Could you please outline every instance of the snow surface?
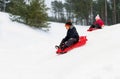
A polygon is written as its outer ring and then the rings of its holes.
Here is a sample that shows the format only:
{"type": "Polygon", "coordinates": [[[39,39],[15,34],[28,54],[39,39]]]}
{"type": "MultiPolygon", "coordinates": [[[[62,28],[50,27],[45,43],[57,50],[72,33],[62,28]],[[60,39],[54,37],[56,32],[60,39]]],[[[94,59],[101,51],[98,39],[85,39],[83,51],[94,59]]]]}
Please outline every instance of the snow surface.
{"type": "Polygon", "coordinates": [[[91,32],[87,32],[86,30],[90,27],[84,27],[79,25],[75,25],[80,36],[81,35],[86,35],[88,39],[87,43],[85,46],[77,48],[65,54],[61,55],[56,55],[54,45],[59,44],[62,39],[66,34],[66,30],[64,26],[64,24],[60,23],[49,22],[51,23],[50,25],[51,27],[49,32],[46,32],[31,28],[28,26],[15,22],[10,21],[9,16],[8,14],[0,12],[0,79],[120,79],[120,41],[119,43],[120,38],[119,33],[120,35],[120,24],[118,24],[111,26],[105,26],[102,30],[98,30],[91,32]]]}

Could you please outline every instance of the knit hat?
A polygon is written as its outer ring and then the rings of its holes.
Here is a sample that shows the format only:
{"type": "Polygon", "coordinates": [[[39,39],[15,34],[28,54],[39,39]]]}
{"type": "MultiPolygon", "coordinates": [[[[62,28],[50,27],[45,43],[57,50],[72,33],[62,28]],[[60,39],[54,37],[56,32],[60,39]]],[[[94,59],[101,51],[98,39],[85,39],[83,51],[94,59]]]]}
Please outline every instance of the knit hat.
{"type": "Polygon", "coordinates": [[[95,17],[96,21],[98,19],[100,19],[100,17],[98,13],[97,16],[95,17]]]}
{"type": "Polygon", "coordinates": [[[70,25],[71,27],[72,23],[73,22],[66,22],[65,25],[70,25]]]}

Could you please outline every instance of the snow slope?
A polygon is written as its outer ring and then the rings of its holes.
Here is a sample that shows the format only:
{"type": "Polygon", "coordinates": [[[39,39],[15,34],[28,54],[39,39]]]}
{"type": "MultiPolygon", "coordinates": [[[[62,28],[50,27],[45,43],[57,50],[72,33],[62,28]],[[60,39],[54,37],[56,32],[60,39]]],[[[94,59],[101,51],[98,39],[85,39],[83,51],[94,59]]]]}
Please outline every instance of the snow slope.
{"type": "Polygon", "coordinates": [[[87,32],[86,30],[90,27],[85,27],[77,25],[76,26],[77,30],[79,33],[79,35],[87,35],[88,40],[86,45],[82,47],[78,48],[75,49],[63,55],[56,55],[54,46],[60,42],[62,38],[66,35],[66,30],[64,26],[64,24],[51,22],[50,26],[51,26],[50,30],[49,32],[45,32],[34,29],[31,28],[23,24],[22,24],[15,22],[10,21],[9,18],[8,14],[0,12],[0,64],[0,79],[120,79],[120,44],[119,39],[120,41],[120,36],[118,35],[120,32],[120,24],[114,25],[109,27],[107,26],[102,29],[103,30],[98,30],[91,32],[87,32]]]}

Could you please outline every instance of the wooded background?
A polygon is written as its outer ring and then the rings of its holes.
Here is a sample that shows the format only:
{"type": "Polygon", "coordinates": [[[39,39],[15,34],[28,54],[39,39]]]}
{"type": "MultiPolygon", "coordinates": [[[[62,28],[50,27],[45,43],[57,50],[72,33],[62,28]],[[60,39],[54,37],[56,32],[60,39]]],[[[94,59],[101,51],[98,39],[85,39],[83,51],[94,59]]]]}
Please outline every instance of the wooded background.
{"type": "Polygon", "coordinates": [[[51,2],[51,6],[50,10],[52,14],[52,16],[48,16],[47,12],[48,8],[46,6],[44,2],[46,2],[43,0],[0,0],[0,11],[7,12],[11,14],[12,14],[13,18],[11,19],[22,23],[28,24],[26,25],[34,26],[38,28],[42,27],[46,27],[48,26],[47,22],[50,21],[59,22],[63,22],[63,23],[67,21],[68,20],[72,20],[75,24],[86,25],[90,25],[94,22],[95,18],[96,15],[99,14],[101,18],[105,23],[106,25],[110,25],[120,23],[120,0],[65,0],[63,4],[63,2],[59,0],[55,0],[51,2]]]}
{"type": "Polygon", "coordinates": [[[120,23],[120,0],[65,0],[65,3],[62,3],[62,1],[55,1],[57,0],[54,1],[50,4],[52,5],[52,9],[51,11],[53,15],[52,15],[51,19],[55,21],[64,22],[66,20],[72,19],[72,22],[73,20],[76,24],[80,24],[78,23],[88,25],[92,23],[95,19],[94,19],[97,14],[99,14],[101,18],[105,23],[106,25],[117,24],[115,23],[120,23]]]}

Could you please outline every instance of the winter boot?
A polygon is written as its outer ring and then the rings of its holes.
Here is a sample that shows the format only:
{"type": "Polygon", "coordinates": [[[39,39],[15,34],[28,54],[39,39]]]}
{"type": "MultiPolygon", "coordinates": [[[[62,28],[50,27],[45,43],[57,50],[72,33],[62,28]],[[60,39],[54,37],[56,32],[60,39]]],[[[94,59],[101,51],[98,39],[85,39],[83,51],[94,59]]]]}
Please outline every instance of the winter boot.
{"type": "Polygon", "coordinates": [[[56,45],[55,44],[55,48],[58,49],[60,48],[60,46],[56,45]]]}
{"type": "Polygon", "coordinates": [[[63,50],[68,47],[68,46],[64,44],[64,45],[61,46],[61,50],[63,50]]]}

